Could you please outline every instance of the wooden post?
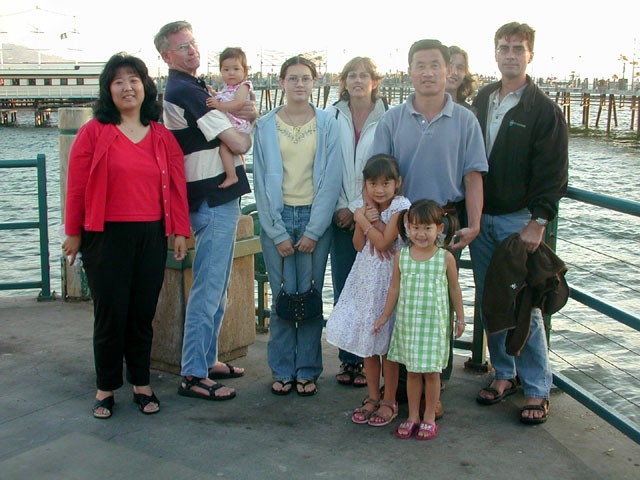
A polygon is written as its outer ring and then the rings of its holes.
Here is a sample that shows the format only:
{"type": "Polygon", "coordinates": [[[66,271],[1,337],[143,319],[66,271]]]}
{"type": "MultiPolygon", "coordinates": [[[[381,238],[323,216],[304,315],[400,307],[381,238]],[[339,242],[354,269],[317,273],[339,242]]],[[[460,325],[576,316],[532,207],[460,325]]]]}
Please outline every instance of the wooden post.
{"type": "Polygon", "coordinates": [[[615,104],[615,99],[612,93],[611,95],[610,93],[609,98],[607,113],[607,120],[606,133],[609,134],[611,129],[611,124],[613,104],[615,104]]]}
{"type": "Polygon", "coordinates": [[[590,98],[590,93],[583,93],[582,98],[582,125],[585,129],[589,129],[589,120],[590,98]]]}
{"type": "MultiPolygon", "coordinates": [[[[79,128],[92,118],[92,109],[88,107],[75,107],[71,108],[62,108],[58,110],[58,122],[60,135],[59,142],[60,182],[61,210],[61,221],[64,225],[64,216],[66,200],[66,190],[69,154],[79,128]]],[[[69,265],[65,258],[61,254],[62,274],[62,295],[64,300],[87,300],[90,296],[87,281],[81,265],[69,265]]]]}
{"type": "Polygon", "coordinates": [[[606,94],[601,94],[599,102],[599,106],[597,114],[595,123],[594,128],[598,129],[601,114],[605,101],[606,96],[604,95],[606,94]]]}

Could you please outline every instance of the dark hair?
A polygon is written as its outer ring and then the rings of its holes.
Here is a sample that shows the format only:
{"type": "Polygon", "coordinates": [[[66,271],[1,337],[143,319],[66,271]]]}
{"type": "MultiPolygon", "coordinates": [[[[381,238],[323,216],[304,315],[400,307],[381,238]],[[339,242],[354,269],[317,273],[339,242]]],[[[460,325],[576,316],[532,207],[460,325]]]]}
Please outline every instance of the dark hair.
{"type": "Polygon", "coordinates": [[[282,65],[280,71],[279,78],[284,79],[286,75],[287,70],[290,66],[299,64],[306,66],[311,70],[312,78],[315,80],[317,77],[317,71],[314,63],[305,57],[298,55],[286,60],[282,65]]]}
{"type": "Polygon", "coordinates": [[[529,51],[534,52],[535,32],[528,24],[523,24],[516,22],[511,22],[502,26],[496,31],[494,39],[494,47],[497,48],[499,39],[515,37],[528,42],[529,51]]]}
{"type": "Polygon", "coordinates": [[[398,218],[398,230],[402,238],[405,242],[409,240],[405,226],[405,222],[408,224],[412,223],[417,224],[428,224],[445,225],[445,234],[444,247],[448,246],[457,228],[457,222],[455,217],[447,215],[444,209],[436,202],[432,200],[421,199],[413,203],[409,209],[402,211],[398,218]],[[446,216],[449,221],[444,221],[446,216]]]}
{"type": "Polygon", "coordinates": [[[449,51],[448,47],[442,44],[439,40],[431,39],[423,39],[415,42],[411,45],[408,56],[408,63],[410,67],[414,54],[418,51],[436,49],[441,52],[445,62],[445,66],[449,64],[449,51]]]}
{"type": "MultiPolygon", "coordinates": [[[[377,66],[370,57],[354,57],[346,63],[339,77],[340,81],[340,89],[339,98],[348,102],[350,98],[349,93],[346,88],[346,82],[348,74],[358,66],[362,65],[369,74],[373,81],[380,81],[383,77],[377,70],[377,66]]],[[[379,91],[379,82],[376,87],[372,89],[371,98],[374,103],[377,100],[379,91]]]]}
{"type": "Polygon", "coordinates": [[[458,88],[456,92],[456,97],[454,100],[458,103],[465,102],[468,97],[473,94],[476,88],[476,82],[469,70],[469,61],[467,52],[458,46],[450,46],[449,49],[450,61],[454,54],[459,54],[463,56],[465,67],[465,74],[462,83],[458,88]]]}
{"type": "Polygon", "coordinates": [[[113,100],[110,89],[111,84],[120,68],[127,68],[132,70],[141,80],[143,84],[145,96],[141,107],[140,116],[140,120],[143,125],[147,125],[152,121],[158,121],[161,109],[157,99],[157,88],[154,82],[148,74],[148,70],[145,64],[141,59],[123,52],[114,55],[107,61],[99,78],[99,96],[93,107],[94,116],[102,123],[120,124],[121,118],[121,113],[117,108],[113,100]]]}
{"type": "Polygon", "coordinates": [[[192,27],[190,23],[186,21],[176,21],[164,25],[154,37],[154,44],[157,51],[162,54],[170,50],[170,46],[169,35],[177,33],[183,30],[193,31],[192,27]]]}
{"type": "Polygon", "coordinates": [[[363,181],[384,177],[385,179],[399,181],[400,177],[400,171],[398,162],[396,158],[390,155],[384,154],[377,154],[368,159],[363,170],[363,181]]]}
{"type": "Polygon", "coordinates": [[[240,62],[244,70],[246,76],[248,73],[248,65],[247,58],[245,52],[241,48],[235,47],[229,47],[224,49],[221,53],[219,57],[219,66],[222,70],[222,64],[224,60],[229,59],[238,59],[240,62]]]}

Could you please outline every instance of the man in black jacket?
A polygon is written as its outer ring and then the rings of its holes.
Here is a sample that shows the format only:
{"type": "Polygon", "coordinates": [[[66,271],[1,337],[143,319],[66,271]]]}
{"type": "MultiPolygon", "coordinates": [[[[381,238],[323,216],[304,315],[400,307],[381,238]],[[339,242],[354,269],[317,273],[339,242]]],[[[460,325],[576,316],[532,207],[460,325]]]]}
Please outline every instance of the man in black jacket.
{"type": "MultiPolygon", "coordinates": [[[[477,299],[482,302],[486,272],[495,249],[509,235],[518,232],[528,251],[533,253],[542,242],[547,223],[556,217],[558,200],[565,194],[568,180],[568,130],[561,111],[533,82],[526,72],[527,65],[532,61],[535,33],[529,25],[512,22],[504,25],[497,30],[494,40],[496,62],[502,75],[501,80],[485,87],[478,93],[474,103],[485,140],[489,163],[489,172],[484,178],[484,203],[480,234],[470,246],[476,289],[477,299]]],[[[489,405],[499,402],[506,396],[516,392],[516,374],[524,387],[525,404],[519,416],[523,423],[541,423],[547,420],[552,379],[542,313],[538,307],[531,311],[531,327],[526,343],[519,356],[508,355],[505,344],[506,332],[487,335],[491,363],[496,374],[490,385],[480,391],[476,399],[480,404],[489,405]]]]}

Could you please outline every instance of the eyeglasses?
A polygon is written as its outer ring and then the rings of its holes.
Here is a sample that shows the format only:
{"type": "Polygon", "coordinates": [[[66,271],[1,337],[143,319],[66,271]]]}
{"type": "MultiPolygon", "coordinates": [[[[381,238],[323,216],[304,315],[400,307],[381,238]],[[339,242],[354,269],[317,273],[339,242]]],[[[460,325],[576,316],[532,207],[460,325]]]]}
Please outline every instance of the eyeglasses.
{"type": "Polygon", "coordinates": [[[304,85],[306,85],[310,84],[313,80],[314,79],[310,76],[304,75],[306,76],[299,77],[295,75],[291,75],[286,78],[287,83],[288,83],[292,85],[297,85],[301,80],[304,85]]]}
{"type": "Polygon", "coordinates": [[[196,49],[197,51],[198,45],[195,39],[193,39],[189,42],[180,44],[176,46],[173,50],[178,52],[181,53],[186,53],[188,52],[190,48],[196,49]]]}
{"type": "Polygon", "coordinates": [[[347,76],[347,80],[353,81],[357,79],[358,78],[363,81],[368,79],[372,76],[367,72],[362,72],[358,73],[354,72],[349,72],[347,76]]]}
{"type": "Polygon", "coordinates": [[[508,55],[510,51],[516,56],[520,56],[524,55],[527,51],[526,47],[522,45],[516,45],[512,47],[505,45],[501,45],[496,48],[496,52],[501,55],[508,55]]]}

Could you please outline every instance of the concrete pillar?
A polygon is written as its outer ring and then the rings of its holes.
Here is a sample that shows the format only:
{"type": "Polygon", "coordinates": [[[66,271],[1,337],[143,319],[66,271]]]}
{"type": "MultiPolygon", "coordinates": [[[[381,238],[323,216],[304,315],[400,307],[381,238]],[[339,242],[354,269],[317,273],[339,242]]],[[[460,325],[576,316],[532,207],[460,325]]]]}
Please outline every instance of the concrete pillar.
{"type": "MultiPolygon", "coordinates": [[[[64,223],[64,217],[66,198],[66,191],[69,154],[79,128],[92,118],[92,109],[88,107],[75,107],[71,108],[62,108],[58,109],[59,141],[60,177],[61,209],[61,222],[64,223]]],[[[80,265],[70,266],[61,253],[62,295],[64,300],[87,300],[90,296],[88,286],[84,272],[80,265]]]]}
{"type": "MultiPolygon", "coordinates": [[[[227,298],[227,305],[219,340],[219,360],[228,361],[246,355],[248,346],[255,342],[256,330],[254,279],[254,264],[253,255],[260,250],[259,238],[254,236],[253,221],[250,215],[242,215],[238,224],[234,257],[227,298]]],[[[165,277],[153,323],[154,335],[151,357],[152,368],[176,374],[180,374],[181,355],[186,305],[192,283],[193,239],[189,243],[189,257],[179,264],[168,259],[165,277]]]]}

